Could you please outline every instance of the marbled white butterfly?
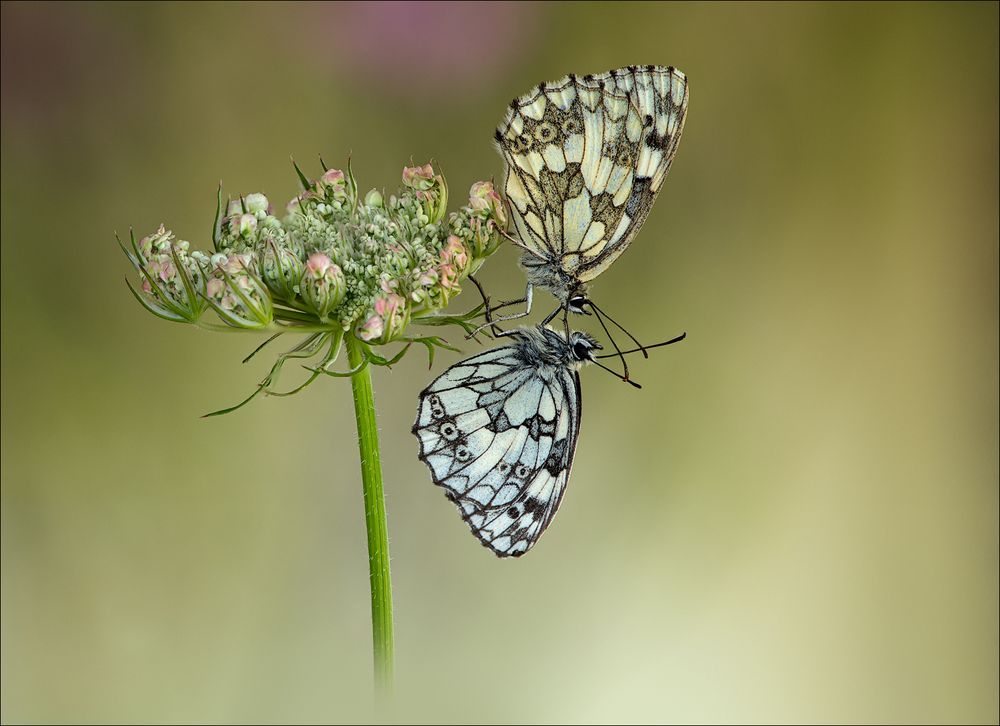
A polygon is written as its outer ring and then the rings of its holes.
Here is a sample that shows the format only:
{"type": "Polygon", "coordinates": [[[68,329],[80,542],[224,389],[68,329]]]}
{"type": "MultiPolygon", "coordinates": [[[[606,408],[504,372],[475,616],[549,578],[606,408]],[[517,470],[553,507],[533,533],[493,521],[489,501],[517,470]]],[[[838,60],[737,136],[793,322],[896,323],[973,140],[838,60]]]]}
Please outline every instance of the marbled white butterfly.
{"type": "MultiPolygon", "coordinates": [[[[524,555],[545,531],[559,507],[572,466],[581,424],[581,397],[578,370],[585,363],[600,364],[593,352],[601,346],[587,334],[575,330],[568,337],[545,326],[517,328],[503,333],[514,342],[479,354],[453,365],[421,392],[413,432],[419,440],[420,458],[429,468],[434,482],[443,488],[479,540],[500,557],[524,555]]],[[[659,345],[666,345],[683,339],[684,335],[659,345]]]]}

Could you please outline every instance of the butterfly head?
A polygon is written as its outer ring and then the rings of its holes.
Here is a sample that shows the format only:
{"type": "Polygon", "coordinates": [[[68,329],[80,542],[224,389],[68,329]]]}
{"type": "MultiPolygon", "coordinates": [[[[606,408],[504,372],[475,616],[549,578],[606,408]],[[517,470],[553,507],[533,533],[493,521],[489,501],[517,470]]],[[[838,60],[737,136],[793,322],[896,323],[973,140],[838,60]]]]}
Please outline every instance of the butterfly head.
{"type": "Polygon", "coordinates": [[[570,355],[575,362],[593,361],[593,351],[602,349],[602,346],[593,338],[584,332],[578,331],[573,331],[570,335],[569,343],[570,355]]]}
{"type": "Polygon", "coordinates": [[[581,288],[570,294],[566,301],[565,307],[571,313],[591,315],[591,313],[586,310],[586,306],[589,304],[589,300],[581,288]]]}

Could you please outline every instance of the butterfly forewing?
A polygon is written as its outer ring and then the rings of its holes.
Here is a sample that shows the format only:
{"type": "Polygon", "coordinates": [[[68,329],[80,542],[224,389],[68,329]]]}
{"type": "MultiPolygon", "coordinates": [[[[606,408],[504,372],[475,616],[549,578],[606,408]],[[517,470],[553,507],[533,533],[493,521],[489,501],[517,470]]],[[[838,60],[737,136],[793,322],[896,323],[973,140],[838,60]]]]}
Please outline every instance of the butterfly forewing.
{"type": "Polygon", "coordinates": [[[646,66],[625,68],[594,76],[572,76],[539,86],[512,103],[495,136],[507,167],[505,190],[510,205],[514,236],[529,253],[558,265],[562,270],[583,283],[598,276],[626,249],[648,214],[672,162],[683,127],[688,97],[687,80],[681,72],[669,67],[646,66]]]}
{"type": "Polygon", "coordinates": [[[499,556],[519,556],[533,546],[555,514],[566,486],[579,433],[580,407],[578,375],[564,367],[541,368],[524,360],[517,346],[504,346],[473,357],[452,366],[421,393],[414,432],[420,443],[420,458],[428,465],[435,483],[442,486],[476,536],[499,556]]]}

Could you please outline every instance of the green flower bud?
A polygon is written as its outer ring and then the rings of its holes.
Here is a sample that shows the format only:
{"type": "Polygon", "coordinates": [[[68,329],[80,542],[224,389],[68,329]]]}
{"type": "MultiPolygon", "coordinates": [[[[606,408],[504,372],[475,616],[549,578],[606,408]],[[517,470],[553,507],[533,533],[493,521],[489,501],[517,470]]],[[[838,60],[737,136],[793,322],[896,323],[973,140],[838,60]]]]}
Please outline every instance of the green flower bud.
{"type": "Polygon", "coordinates": [[[234,327],[253,329],[267,327],[273,320],[273,304],[269,293],[264,283],[253,273],[254,259],[250,253],[238,253],[229,255],[217,254],[212,256],[213,276],[207,281],[205,295],[209,303],[224,322],[234,327]]]}
{"type": "Polygon", "coordinates": [[[261,278],[275,297],[285,300],[294,300],[298,292],[298,287],[304,271],[304,264],[295,252],[279,242],[277,236],[272,236],[267,239],[261,258],[261,278]]]}
{"type": "Polygon", "coordinates": [[[263,216],[266,214],[269,204],[266,196],[260,193],[254,193],[247,196],[245,200],[245,207],[247,213],[257,216],[263,216]]]}
{"type": "Polygon", "coordinates": [[[185,241],[174,241],[172,233],[161,224],[156,232],[143,238],[138,243],[132,238],[133,254],[127,253],[140,274],[139,291],[129,285],[139,302],[151,312],[160,317],[179,322],[195,322],[205,310],[206,304],[202,296],[205,281],[201,266],[207,260],[201,252],[188,253],[190,244],[185,241]]]}

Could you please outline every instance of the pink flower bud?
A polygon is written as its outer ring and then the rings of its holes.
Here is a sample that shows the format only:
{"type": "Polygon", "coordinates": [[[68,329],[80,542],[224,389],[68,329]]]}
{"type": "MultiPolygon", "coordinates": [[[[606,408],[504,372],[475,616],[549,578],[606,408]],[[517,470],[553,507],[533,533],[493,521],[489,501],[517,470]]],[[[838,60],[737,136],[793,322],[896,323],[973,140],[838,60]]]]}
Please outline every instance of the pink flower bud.
{"type": "Polygon", "coordinates": [[[416,274],[417,278],[417,284],[422,287],[429,287],[435,284],[438,278],[437,272],[433,267],[426,270],[418,270],[416,274]]]}
{"type": "Polygon", "coordinates": [[[488,210],[499,206],[501,201],[499,196],[496,192],[491,181],[480,181],[473,184],[470,189],[469,207],[476,211],[488,210]]]}
{"type": "Polygon", "coordinates": [[[334,169],[329,169],[320,177],[320,182],[325,185],[334,187],[346,184],[346,178],[344,173],[342,170],[334,169]]]}
{"type": "Polygon", "coordinates": [[[459,271],[454,265],[448,264],[443,264],[438,267],[438,273],[439,283],[442,289],[449,292],[456,292],[460,289],[459,282],[459,271]]]}
{"type": "Polygon", "coordinates": [[[387,321],[398,312],[405,303],[405,299],[394,293],[390,293],[387,295],[376,299],[374,305],[376,314],[380,316],[387,321]]]}
{"type": "Polygon", "coordinates": [[[423,190],[429,189],[432,185],[434,177],[434,170],[429,163],[422,166],[408,167],[403,168],[402,180],[405,185],[414,189],[423,190]]]}
{"type": "Polygon", "coordinates": [[[306,264],[306,272],[317,279],[321,279],[325,276],[327,271],[333,264],[332,260],[324,253],[318,252],[311,254],[306,264]]]}
{"type": "Polygon", "coordinates": [[[340,268],[324,253],[317,252],[309,256],[302,279],[301,292],[303,298],[317,314],[321,318],[325,318],[343,299],[346,293],[346,281],[340,268]]]}
{"type": "Polygon", "coordinates": [[[365,341],[370,341],[381,337],[383,330],[383,323],[382,318],[377,315],[373,315],[358,328],[357,333],[358,337],[365,341]]]}
{"type": "Polygon", "coordinates": [[[471,259],[467,249],[460,238],[455,235],[450,235],[447,240],[447,244],[441,253],[441,257],[442,263],[455,266],[461,275],[467,270],[471,259]]]}
{"type": "Polygon", "coordinates": [[[253,259],[251,255],[246,253],[234,253],[216,263],[216,266],[220,269],[231,275],[237,275],[249,270],[253,259]]]}
{"type": "Polygon", "coordinates": [[[375,314],[368,319],[358,332],[359,337],[365,340],[378,340],[383,343],[388,342],[400,334],[405,328],[409,320],[409,313],[405,298],[395,293],[388,293],[375,299],[373,306],[375,314]]]}
{"type": "Polygon", "coordinates": [[[238,213],[228,218],[228,227],[231,234],[245,237],[252,233],[256,228],[257,224],[257,219],[253,214],[249,214],[238,213]]]}
{"type": "Polygon", "coordinates": [[[217,278],[211,278],[206,285],[206,295],[211,298],[219,298],[223,293],[226,287],[224,280],[217,278]]]}

